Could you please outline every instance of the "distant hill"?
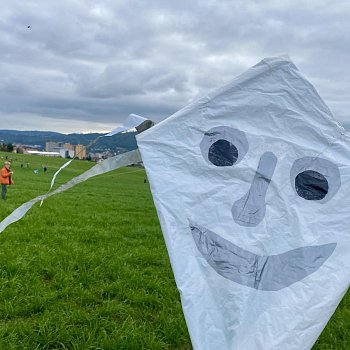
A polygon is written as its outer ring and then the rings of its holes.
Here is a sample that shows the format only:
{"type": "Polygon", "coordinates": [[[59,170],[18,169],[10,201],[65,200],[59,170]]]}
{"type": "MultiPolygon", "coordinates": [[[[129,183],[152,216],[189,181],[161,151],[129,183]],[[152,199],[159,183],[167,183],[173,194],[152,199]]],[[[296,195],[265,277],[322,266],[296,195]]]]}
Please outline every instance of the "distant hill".
{"type": "MultiPolygon", "coordinates": [[[[50,141],[55,142],[59,142],[88,145],[99,137],[105,135],[97,133],[81,134],[76,133],[70,134],[64,134],[48,131],[28,131],[6,130],[0,130],[0,143],[7,143],[29,145],[37,145],[44,149],[45,147],[45,143],[50,141]]],[[[118,134],[111,137],[101,137],[88,149],[93,152],[108,150],[114,151],[124,149],[126,152],[137,148],[137,144],[135,138],[136,132],[130,132],[126,133],[118,134]]]]}

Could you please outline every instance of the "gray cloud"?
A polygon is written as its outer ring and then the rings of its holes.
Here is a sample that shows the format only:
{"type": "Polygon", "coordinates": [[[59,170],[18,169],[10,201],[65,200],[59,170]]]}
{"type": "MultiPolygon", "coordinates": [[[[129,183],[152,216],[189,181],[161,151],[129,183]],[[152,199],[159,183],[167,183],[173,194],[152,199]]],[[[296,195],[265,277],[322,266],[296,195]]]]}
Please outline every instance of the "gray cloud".
{"type": "Polygon", "coordinates": [[[350,124],[348,95],[350,80],[348,66],[350,49],[347,37],[350,27],[350,3],[341,1],[335,3],[327,0],[300,2],[270,0],[266,1],[220,0],[167,2],[151,0],[146,2],[106,0],[102,1],[64,0],[54,3],[42,0],[18,3],[8,0],[4,0],[2,4],[0,47],[0,128],[22,128],[24,116],[30,116],[31,124],[27,121],[24,126],[32,125],[32,129],[50,129],[50,125],[57,127],[57,120],[66,120],[67,133],[74,120],[74,128],[79,128],[79,121],[88,123],[97,130],[122,121],[129,113],[135,113],[159,120],[175,112],[194,98],[224,83],[265,57],[283,53],[289,54],[299,68],[312,82],[333,111],[339,121],[350,124]],[[2,121],[10,121],[11,125],[2,126],[2,121]]]}

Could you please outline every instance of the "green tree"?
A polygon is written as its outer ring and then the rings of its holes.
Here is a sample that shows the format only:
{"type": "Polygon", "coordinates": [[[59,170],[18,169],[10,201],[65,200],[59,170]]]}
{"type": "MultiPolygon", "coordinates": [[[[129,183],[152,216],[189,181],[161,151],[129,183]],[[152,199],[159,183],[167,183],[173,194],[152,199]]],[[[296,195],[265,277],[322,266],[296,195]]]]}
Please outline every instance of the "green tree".
{"type": "Polygon", "coordinates": [[[6,147],[8,152],[13,152],[14,147],[13,146],[11,143],[8,143],[6,147]]]}

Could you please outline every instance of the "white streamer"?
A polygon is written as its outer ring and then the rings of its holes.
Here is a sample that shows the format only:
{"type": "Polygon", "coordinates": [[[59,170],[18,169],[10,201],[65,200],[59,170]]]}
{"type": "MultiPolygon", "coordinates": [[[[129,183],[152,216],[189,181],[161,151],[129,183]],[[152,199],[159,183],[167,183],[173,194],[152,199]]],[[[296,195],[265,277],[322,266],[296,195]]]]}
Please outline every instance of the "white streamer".
{"type": "Polygon", "coordinates": [[[72,158],[71,160],[67,162],[59,168],[53,176],[50,187],[49,191],[51,190],[54,184],[56,178],[59,172],[70,164],[73,160],[72,158]]]}
{"type": "MultiPolygon", "coordinates": [[[[52,178],[50,187],[47,193],[48,194],[51,190],[54,184],[56,178],[60,171],[66,167],[72,162],[74,158],[64,164],[57,170],[53,176],[53,178],[52,178]]],[[[42,199],[40,205],[41,206],[42,206],[44,199],[42,199]]]]}

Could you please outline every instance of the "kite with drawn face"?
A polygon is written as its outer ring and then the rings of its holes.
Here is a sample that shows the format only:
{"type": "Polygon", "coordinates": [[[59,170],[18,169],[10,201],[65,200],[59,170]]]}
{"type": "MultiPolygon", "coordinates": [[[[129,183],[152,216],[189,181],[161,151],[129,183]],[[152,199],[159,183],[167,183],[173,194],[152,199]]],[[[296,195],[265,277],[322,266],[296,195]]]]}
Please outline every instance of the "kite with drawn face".
{"type": "Polygon", "coordinates": [[[350,176],[348,155],[350,148],[346,137],[313,87],[299,72],[289,59],[284,57],[264,60],[226,86],[191,104],[149,130],[138,136],[138,144],[149,178],[153,195],[181,298],[194,349],[247,349],[252,350],[275,349],[310,349],[348,287],[350,263],[348,256],[349,244],[349,198],[346,194],[350,189],[346,179],[350,176]]]}

